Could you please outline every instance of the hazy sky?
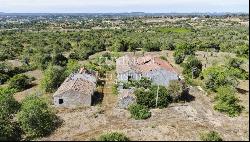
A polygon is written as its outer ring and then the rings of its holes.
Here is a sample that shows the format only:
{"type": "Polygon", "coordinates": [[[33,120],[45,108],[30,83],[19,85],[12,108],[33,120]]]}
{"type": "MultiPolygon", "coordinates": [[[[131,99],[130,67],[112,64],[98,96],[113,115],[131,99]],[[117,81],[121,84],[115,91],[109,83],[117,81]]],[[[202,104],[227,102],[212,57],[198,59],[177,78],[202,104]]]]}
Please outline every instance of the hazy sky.
{"type": "Polygon", "coordinates": [[[91,12],[89,13],[102,12],[249,12],[249,0],[0,0],[0,12],[55,12],[74,13],[81,12],[86,13],[91,12]]]}

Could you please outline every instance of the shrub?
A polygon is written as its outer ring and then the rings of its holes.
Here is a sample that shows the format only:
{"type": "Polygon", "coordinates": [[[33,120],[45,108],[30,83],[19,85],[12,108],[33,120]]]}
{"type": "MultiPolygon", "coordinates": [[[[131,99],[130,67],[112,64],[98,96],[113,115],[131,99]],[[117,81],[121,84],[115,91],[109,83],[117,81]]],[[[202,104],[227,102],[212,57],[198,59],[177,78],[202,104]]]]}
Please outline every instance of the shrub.
{"type": "Polygon", "coordinates": [[[233,76],[239,79],[246,80],[248,80],[249,76],[249,73],[244,70],[240,68],[236,68],[230,67],[232,68],[228,68],[227,73],[229,76],[233,76]]]}
{"type": "Polygon", "coordinates": [[[222,139],[219,134],[220,133],[218,133],[214,131],[209,131],[211,132],[205,133],[200,134],[200,139],[203,141],[222,141],[222,139]]]}
{"type": "Polygon", "coordinates": [[[228,72],[229,75],[237,77],[238,79],[242,79],[244,80],[248,79],[248,74],[245,70],[240,67],[243,63],[243,60],[238,58],[230,58],[227,64],[228,72]]]}
{"type": "Polygon", "coordinates": [[[61,66],[65,66],[67,64],[68,60],[65,56],[59,53],[59,54],[54,55],[52,58],[52,63],[55,65],[61,66]]]}
{"type": "Polygon", "coordinates": [[[129,106],[129,110],[131,114],[132,118],[136,119],[137,120],[142,119],[146,119],[150,117],[151,115],[151,113],[148,108],[142,105],[136,104],[131,104],[133,105],[129,106]]]}
{"type": "Polygon", "coordinates": [[[129,138],[122,133],[114,132],[111,133],[103,134],[96,140],[99,141],[129,141],[129,138]]]}
{"type": "Polygon", "coordinates": [[[124,88],[128,88],[126,89],[133,87],[138,88],[142,88],[146,89],[150,87],[152,83],[152,80],[151,80],[147,78],[143,77],[139,80],[129,80],[128,82],[124,82],[124,88]]]}
{"type": "Polygon", "coordinates": [[[171,96],[174,102],[178,101],[180,98],[183,92],[184,87],[182,83],[180,83],[180,81],[175,80],[171,80],[169,83],[168,87],[167,88],[168,91],[170,96],[171,96]]]}
{"type": "Polygon", "coordinates": [[[45,70],[44,75],[44,76],[41,82],[41,88],[46,92],[52,92],[56,90],[63,81],[66,78],[63,76],[62,75],[64,71],[63,69],[57,66],[53,66],[51,65],[45,70]]]}
{"type": "Polygon", "coordinates": [[[47,54],[39,53],[37,54],[36,54],[32,57],[33,59],[34,64],[40,69],[45,70],[48,66],[49,64],[52,60],[52,58],[50,54],[47,54]]]}
{"type": "Polygon", "coordinates": [[[178,52],[176,51],[174,54],[174,59],[176,64],[180,64],[184,61],[186,56],[185,55],[184,53],[178,52]]]}
{"type": "Polygon", "coordinates": [[[36,96],[32,95],[25,98],[26,99],[22,102],[21,111],[17,114],[18,122],[19,122],[22,129],[28,136],[33,137],[37,137],[44,136],[48,134],[54,130],[56,125],[56,116],[55,114],[44,100],[36,96]]]}
{"type": "Polygon", "coordinates": [[[9,87],[18,90],[16,91],[20,91],[24,90],[31,85],[31,79],[27,76],[23,74],[20,74],[16,75],[9,80],[9,87]]]}
{"type": "MultiPolygon", "coordinates": [[[[136,90],[135,93],[137,99],[137,103],[141,105],[147,106],[149,108],[155,108],[156,106],[156,97],[158,86],[151,86],[151,87],[147,89],[141,88],[136,90]]],[[[167,90],[164,86],[159,86],[158,94],[158,98],[157,107],[162,108],[167,107],[172,101],[172,99],[167,90]]]]}
{"type": "Polygon", "coordinates": [[[80,66],[77,61],[78,60],[74,60],[70,59],[67,64],[66,67],[66,69],[64,73],[66,77],[70,75],[72,72],[77,71],[80,67],[80,66]]]}
{"type": "Polygon", "coordinates": [[[191,77],[191,76],[195,78],[199,77],[200,74],[202,70],[202,65],[201,61],[199,61],[196,57],[192,56],[190,56],[187,61],[188,62],[184,64],[183,73],[184,74],[186,74],[191,77]]]}
{"type": "Polygon", "coordinates": [[[15,91],[14,89],[6,88],[0,88],[0,117],[9,117],[13,116],[10,114],[13,114],[17,112],[19,108],[19,106],[20,106],[18,102],[14,99],[13,94],[15,91]]]}
{"type": "Polygon", "coordinates": [[[0,85],[5,83],[9,78],[9,76],[5,74],[0,73],[0,85]]]}
{"type": "Polygon", "coordinates": [[[18,125],[14,123],[12,119],[15,112],[16,113],[19,109],[19,103],[14,99],[13,94],[15,91],[15,90],[7,88],[0,88],[0,141],[14,140],[18,140],[20,137],[18,129],[18,125]]]}
{"type": "Polygon", "coordinates": [[[229,86],[227,85],[235,86],[237,85],[237,81],[235,77],[228,74],[228,70],[226,68],[219,66],[212,66],[214,67],[210,67],[203,71],[203,74],[202,72],[205,82],[204,80],[206,89],[211,89],[211,90],[216,92],[217,89],[221,86],[229,86]]]}
{"type": "Polygon", "coordinates": [[[238,58],[230,58],[228,61],[228,66],[230,67],[237,68],[241,68],[239,67],[243,64],[243,60],[238,58]]]}
{"type": "Polygon", "coordinates": [[[235,91],[236,92],[234,88],[230,87],[229,87],[224,86],[217,89],[217,95],[215,97],[215,102],[214,109],[227,114],[232,117],[240,114],[243,108],[243,107],[238,104],[239,101],[235,95],[235,91]]]}

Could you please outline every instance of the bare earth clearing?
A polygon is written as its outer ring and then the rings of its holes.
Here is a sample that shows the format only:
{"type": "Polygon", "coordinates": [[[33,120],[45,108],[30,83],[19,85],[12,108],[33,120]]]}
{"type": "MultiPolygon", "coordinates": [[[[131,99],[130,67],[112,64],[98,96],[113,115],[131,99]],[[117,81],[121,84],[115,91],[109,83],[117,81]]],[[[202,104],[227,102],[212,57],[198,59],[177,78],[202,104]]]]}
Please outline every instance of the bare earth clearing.
{"type": "Polygon", "coordinates": [[[184,103],[174,104],[164,109],[157,109],[151,110],[152,114],[152,117],[146,120],[133,120],[127,111],[115,108],[115,97],[111,94],[105,94],[103,104],[100,106],[95,106],[88,108],[81,109],[73,111],[64,111],[57,114],[64,120],[64,125],[50,136],[40,140],[89,140],[94,137],[96,137],[104,132],[115,131],[125,132],[132,140],[199,140],[199,132],[210,130],[215,130],[219,132],[225,140],[248,140],[248,116],[243,115],[235,118],[230,118],[220,113],[213,111],[210,98],[206,96],[203,92],[196,88],[191,88],[190,92],[194,99],[193,101],[184,103]],[[108,98],[109,103],[105,102],[108,98]]]}

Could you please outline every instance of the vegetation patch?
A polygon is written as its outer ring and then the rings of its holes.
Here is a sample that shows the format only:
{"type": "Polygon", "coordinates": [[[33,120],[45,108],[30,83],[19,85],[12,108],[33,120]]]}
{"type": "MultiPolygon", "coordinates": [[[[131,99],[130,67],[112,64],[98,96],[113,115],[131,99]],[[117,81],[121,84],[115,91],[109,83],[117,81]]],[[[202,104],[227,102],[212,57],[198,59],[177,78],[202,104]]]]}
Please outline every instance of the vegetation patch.
{"type": "Polygon", "coordinates": [[[222,141],[224,140],[220,137],[219,133],[218,133],[214,131],[211,131],[207,133],[201,133],[200,135],[200,139],[203,141],[222,141]]]}
{"type": "Polygon", "coordinates": [[[142,105],[138,104],[132,104],[129,108],[129,110],[131,114],[132,118],[136,119],[137,120],[142,119],[146,119],[150,117],[151,115],[151,113],[148,108],[142,105]]]}
{"type": "Polygon", "coordinates": [[[215,102],[214,109],[221,112],[225,113],[232,117],[240,114],[243,108],[242,106],[238,104],[239,102],[238,98],[235,95],[235,89],[231,87],[225,86],[226,87],[221,87],[217,89],[217,95],[215,97],[215,102]]]}
{"type": "Polygon", "coordinates": [[[110,132],[112,133],[101,134],[103,135],[99,136],[100,137],[95,140],[97,141],[131,141],[129,139],[125,134],[116,132],[110,132]]]}

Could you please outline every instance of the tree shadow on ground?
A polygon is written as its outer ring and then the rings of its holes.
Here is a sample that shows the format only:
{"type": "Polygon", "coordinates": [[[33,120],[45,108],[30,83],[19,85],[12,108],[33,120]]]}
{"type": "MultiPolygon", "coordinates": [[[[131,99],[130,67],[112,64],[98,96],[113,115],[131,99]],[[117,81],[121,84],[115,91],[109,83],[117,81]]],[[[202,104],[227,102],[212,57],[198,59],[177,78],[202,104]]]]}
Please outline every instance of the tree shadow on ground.
{"type": "Polygon", "coordinates": [[[189,89],[185,89],[187,90],[184,90],[180,98],[180,101],[189,102],[194,101],[195,100],[195,96],[194,96],[189,93],[189,89]]]}
{"type": "Polygon", "coordinates": [[[237,92],[243,94],[247,94],[249,92],[247,90],[239,88],[236,88],[237,92]]]}

